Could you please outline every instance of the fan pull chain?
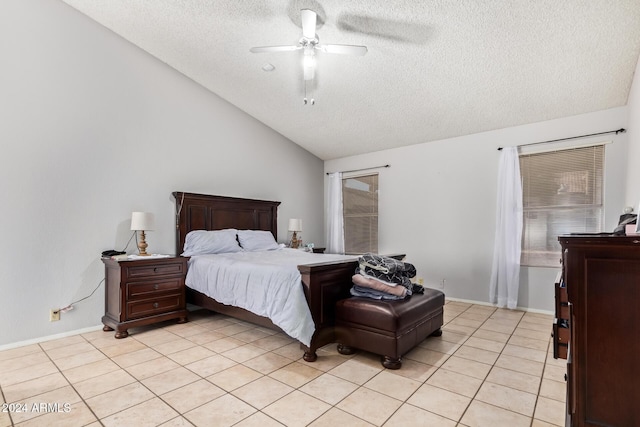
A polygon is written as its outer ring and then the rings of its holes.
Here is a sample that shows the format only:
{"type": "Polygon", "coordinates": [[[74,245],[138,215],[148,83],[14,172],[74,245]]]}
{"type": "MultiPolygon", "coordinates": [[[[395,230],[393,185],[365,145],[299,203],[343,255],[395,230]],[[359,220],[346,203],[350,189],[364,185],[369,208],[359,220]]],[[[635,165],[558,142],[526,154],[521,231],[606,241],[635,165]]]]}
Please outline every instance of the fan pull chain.
{"type": "Polygon", "coordinates": [[[315,105],[315,99],[311,97],[310,101],[307,97],[307,82],[305,79],[304,84],[304,93],[303,104],[306,105],[310,104],[311,105],[315,105]]]}

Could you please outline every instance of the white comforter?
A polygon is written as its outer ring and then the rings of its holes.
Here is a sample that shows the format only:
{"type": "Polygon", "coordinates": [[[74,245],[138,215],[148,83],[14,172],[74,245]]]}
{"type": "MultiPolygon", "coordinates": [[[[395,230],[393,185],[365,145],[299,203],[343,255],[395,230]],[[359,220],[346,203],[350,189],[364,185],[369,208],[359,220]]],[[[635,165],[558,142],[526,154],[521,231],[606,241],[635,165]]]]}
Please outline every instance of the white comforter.
{"type": "Polygon", "coordinates": [[[186,281],[186,285],[224,304],[243,308],[261,316],[267,317],[291,337],[309,347],[315,328],[304,294],[298,265],[341,260],[356,260],[354,256],[315,254],[294,249],[283,248],[278,250],[254,252],[243,252],[194,256],[190,258],[186,281]]]}

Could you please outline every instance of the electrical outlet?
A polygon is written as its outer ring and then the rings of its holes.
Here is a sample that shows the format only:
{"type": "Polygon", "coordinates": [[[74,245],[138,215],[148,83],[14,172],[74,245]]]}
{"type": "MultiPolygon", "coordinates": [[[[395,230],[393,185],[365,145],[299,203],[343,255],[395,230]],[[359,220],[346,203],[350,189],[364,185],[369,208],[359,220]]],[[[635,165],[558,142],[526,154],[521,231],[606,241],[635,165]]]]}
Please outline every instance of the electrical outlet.
{"type": "Polygon", "coordinates": [[[60,319],[60,309],[51,309],[50,312],[50,322],[57,321],[61,320],[60,319]]]}

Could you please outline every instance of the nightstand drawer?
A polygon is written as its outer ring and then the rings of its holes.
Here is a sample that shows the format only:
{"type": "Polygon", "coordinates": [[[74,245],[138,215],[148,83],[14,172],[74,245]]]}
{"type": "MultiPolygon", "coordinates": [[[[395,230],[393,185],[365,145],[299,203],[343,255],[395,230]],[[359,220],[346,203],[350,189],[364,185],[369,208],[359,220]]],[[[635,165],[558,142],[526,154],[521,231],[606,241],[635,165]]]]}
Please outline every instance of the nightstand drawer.
{"type": "Polygon", "coordinates": [[[127,320],[144,317],[171,311],[182,309],[184,305],[182,295],[178,294],[163,297],[131,302],[127,302],[127,320]]]}
{"type": "Polygon", "coordinates": [[[176,293],[176,291],[180,291],[182,284],[182,278],[178,276],[178,278],[159,280],[151,282],[126,283],[126,295],[127,299],[153,298],[154,294],[160,294],[170,292],[176,293]]]}
{"type": "Polygon", "coordinates": [[[185,273],[184,268],[184,263],[179,260],[176,262],[166,262],[155,264],[125,266],[127,270],[126,275],[127,278],[132,279],[143,277],[148,278],[148,277],[168,275],[182,275],[185,273]]]}

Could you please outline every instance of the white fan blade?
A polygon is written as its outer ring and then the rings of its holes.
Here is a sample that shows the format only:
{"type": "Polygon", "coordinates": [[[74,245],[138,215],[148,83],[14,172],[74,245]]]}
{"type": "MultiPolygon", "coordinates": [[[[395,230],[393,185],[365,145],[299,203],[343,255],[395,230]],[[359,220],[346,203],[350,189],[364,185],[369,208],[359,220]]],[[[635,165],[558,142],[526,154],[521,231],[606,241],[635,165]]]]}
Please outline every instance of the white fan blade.
{"type": "Polygon", "coordinates": [[[329,53],[349,55],[359,56],[363,56],[368,52],[367,47],[363,46],[349,45],[339,45],[316,45],[315,48],[323,52],[329,53]]]}
{"type": "Polygon", "coordinates": [[[289,51],[293,51],[297,50],[302,49],[302,46],[296,46],[293,45],[289,46],[274,46],[254,47],[250,48],[250,52],[255,53],[281,52],[289,51]]]}
{"type": "Polygon", "coordinates": [[[307,9],[301,9],[301,18],[303,34],[304,38],[311,40],[315,39],[316,31],[316,24],[317,16],[315,12],[311,10],[307,9]]]}

